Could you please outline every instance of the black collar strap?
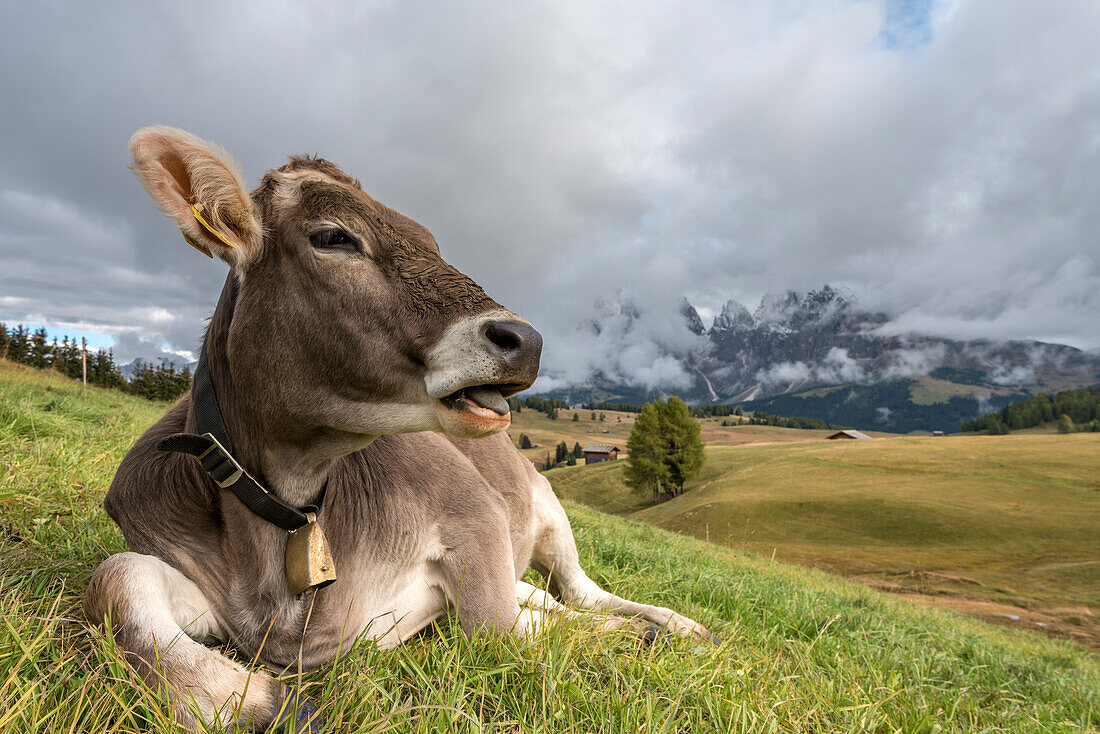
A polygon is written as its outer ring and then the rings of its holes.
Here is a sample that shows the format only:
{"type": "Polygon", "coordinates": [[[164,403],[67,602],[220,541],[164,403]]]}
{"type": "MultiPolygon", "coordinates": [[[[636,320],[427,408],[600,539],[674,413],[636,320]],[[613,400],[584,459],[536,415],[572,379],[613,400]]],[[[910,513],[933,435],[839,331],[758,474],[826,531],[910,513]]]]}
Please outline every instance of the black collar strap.
{"type": "Polygon", "coordinates": [[[266,489],[243,468],[232,456],[232,445],[218,405],[217,399],[209,373],[205,343],[196,368],[192,389],[193,408],[201,435],[184,433],[172,434],[158,441],[156,448],[161,451],[188,453],[198,458],[202,467],[221,488],[229,490],[255,515],[287,531],[297,530],[310,522],[308,515],[320,513],[328,486],[327,478],[315,505],[296,507],[291,505],[266,489]]]}

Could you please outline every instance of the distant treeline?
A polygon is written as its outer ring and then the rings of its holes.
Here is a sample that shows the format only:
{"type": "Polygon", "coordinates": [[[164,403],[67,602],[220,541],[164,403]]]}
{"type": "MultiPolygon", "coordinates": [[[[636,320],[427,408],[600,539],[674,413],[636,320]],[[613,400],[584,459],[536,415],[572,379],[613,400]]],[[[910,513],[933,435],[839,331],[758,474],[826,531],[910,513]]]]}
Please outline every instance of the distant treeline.
{"type": "Polygon", "coordinates": [[[959,431],[968,432],[986,432],[994,434],[1004,434],[1012,430],[1033,427],[1057,421],[1059,430],[1064,432],[1079,431],[1100,431],[1100,385],[1089,388],[1060,392],[1053,396],[1045,393],[1007,405],[1000,410],[962,423],[959,431]]]}
{"type": "Polygon", "coordinates": [[[516,413],[520,413],[524,407],[540,412],[546,413],[548,416],[557,419],[557,409],[564,409],[569,407],[568,403],[562,400],[541,398],[536,397],[520,398],[513,397],[507,400],[510,410],[516,413]]]}
{"type": "Polygon", "coordinates": [[[741,406],[719,405],[708,405],[710,406],[696,407],[691,408],[693,416],[702,418],[717,417],[726,417],[734,415],[739,416],[744,415],[741,406]]]}
{"type": "Polygon", "coordinates": [[[640,413],[643,406],[627,403],[619,403],[602,401],[594,403],[586,403],[582,404],[582,409],[590,411],[614,411],[632,413],[640,413]]]}
{"type": "MultiPolygon", "coordinates": [[[[176,399],[190,388],[191,370],[186,366],[178,370],[171,361],[153,365],[139,362],[130,381],[125,379],[110,350],[87,350],[87,373],[88,383],[96,386],[117,389],[150,399],[169,401],[176,399]]],[[[79,341],[65,336],[60,342],[55,338],[50,341],[44,327],[31,331],[21,324],[9,330],[4,323],[0,323],[0,357],[38,369],[51,370],[77,380],[82,380],[82,355],[79,341]]]]}
{"type": "MultiPolygon", "coordinates": [[[[728,405],[712,405],[701,407],[690,407],[691,414],[695,417],[703,418],[712,417],[722,417],[741,414],[741,408],[728,405]]],[[[630,403],[604,401],[595,403],[586,403],[581,406],[585,410],[593,410],[597,411],[604,410],[634,413],[639,413],[643,406],[630,403]]]]}
{"type": "Polygon", "coordinates": [[[125,391],[153,400],[173,401],[190,389],[192,378],[190,369],[187,365],[178,370],[171,361],[163,361],[155,366],[141,361],[136,364],[133,374],[123,387],[125,391]]]}
{"type": "Polygon", "coordinates": [[[748,418],[747,423],[751,425],[765,425],[798,429],[824,429],[835,430],[841,427],[822,420],[802,417],[784,417],[768,414],[761,411],[756,411],[748,418]]]}
{"type": "MultiPolygon", "coordinates": [[[[800,429],[837,429],[841,427],[819,419],[799,417],[784,417],[768,414],[762,411],[747,414],[751,416],[742,423],[757,425],[764,425],[800,429]]],[[[741,407],[721,404],[689,408],[692,416],[698,418],[741,416],[746,415],[741,407]]],[[[601,401],[603,402],[583,403],[582,409],[588,411],[615,411],[633,413],[639,413],[643,406],[630,403],[601,401]]],[[[564,401],[556,400],[539,401],[558,408],[569,407],[564,401]]],[[[724,422],[723,425],[740,425],[741,422],[724,422]]],[[[536,398],[527,398],[528,401],[541,400],[536,398]]],[[[546,412],[546,408],[538,408],[546,412]]],[[[510,404],[516,399],[511,399],[510,404]]]]}
{"type": "MultiPolygon", "coordinates": [[[[838,427],[823,420],[799,417],[782,417],[768,414],[762,411],[758,411],[744,422],[749,424],[760,425],[769,425],[781,427],[804,429],[834,429],[838,427]]],[[[690,407],[690,411],[693,417],[700,418],[744,416],[741,406],[721,405],[714,405],[690,407]]],[[[642,406],[626,403],[600,402],[582,405],[584,410],[610,410],[637,413],[641,411],[642,406]]],[[[737,425],[740,423],[727,423],[723,425],[737,425]]]]}

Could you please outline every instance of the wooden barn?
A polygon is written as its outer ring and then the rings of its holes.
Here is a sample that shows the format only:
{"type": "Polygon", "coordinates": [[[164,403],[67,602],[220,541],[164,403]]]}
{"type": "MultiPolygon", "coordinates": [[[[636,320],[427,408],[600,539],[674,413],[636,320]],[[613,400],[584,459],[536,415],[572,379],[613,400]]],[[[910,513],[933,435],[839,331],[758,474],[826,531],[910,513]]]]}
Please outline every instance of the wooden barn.
{"type": "Polygon", "coordinates": [[[827,440],[848,439],[870,439],[871,437],[857,430],[843,430],[825,437],[827,440]]]}
{"type": "Polygon", "coordinates": [[[611,445],[600,445],[595,444],[584,446],[583,451],[585,460],[585,464],[597,463],[617,459],[619,451],[618,447],[611,445]]]}

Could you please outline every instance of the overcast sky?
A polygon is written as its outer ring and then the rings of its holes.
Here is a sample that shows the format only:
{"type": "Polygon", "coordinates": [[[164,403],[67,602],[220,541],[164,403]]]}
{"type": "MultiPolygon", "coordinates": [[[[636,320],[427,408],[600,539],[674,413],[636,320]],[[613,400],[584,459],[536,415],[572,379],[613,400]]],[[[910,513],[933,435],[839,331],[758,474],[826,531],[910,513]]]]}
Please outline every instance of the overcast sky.
{"type": "Polygon", "coordinates": [[[126,140],[141,125],[170,123],[220,143],[241,160],[251,185],[291,153],[319,153],[360,178],[368,192],[431,228],[447,258],[547,334],[547,366],[569,361],[568,330],[593,312],[593,301],[627,291],[641,307],[661,311],[685,294],[708,315],[730,296],[753,306],[765,292],[842,284],[898,318],[897,327],[956,337],[1033,338],[1100,348],[1100,4],[1094,0],[930,2],[740,0],[732,3],[388,2],[339,7],[337,3],[4,3],[0,9],[0,320],[103,335],[123,360],[166,351],[191,353],[224,279],[224,265],[195,253],[157,211],[127,169],[126,140]]]}

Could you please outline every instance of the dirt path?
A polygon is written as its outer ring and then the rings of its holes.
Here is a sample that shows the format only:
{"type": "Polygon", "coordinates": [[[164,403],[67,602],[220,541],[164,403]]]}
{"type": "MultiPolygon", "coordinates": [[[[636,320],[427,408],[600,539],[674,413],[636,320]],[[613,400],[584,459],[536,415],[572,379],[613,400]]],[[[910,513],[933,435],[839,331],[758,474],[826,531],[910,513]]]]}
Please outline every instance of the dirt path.
{"type": "Polygon", "coordinates": [[[950,594],[922,594],[887,584],[871,584],[879,588],[919,604],[972,615],[994,624],[1040,632],[1053,637],[1068,638],[1092,650],[1100,652],[1100,618],[1087,607],[1083,606],[1029,608],[950,594]]]}

